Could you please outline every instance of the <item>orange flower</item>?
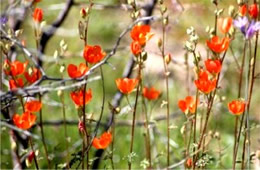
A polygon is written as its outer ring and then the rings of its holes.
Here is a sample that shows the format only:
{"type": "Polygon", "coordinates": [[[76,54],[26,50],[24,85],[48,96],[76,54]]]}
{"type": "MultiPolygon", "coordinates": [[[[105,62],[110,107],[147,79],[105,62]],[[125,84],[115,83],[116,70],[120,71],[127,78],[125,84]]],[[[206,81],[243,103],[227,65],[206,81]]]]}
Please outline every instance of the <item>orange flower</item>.
{"type": "Polygon", "coordinates": [[[97,62],[101,61],[106,54],[105,52],[102,52],[102,50],[100,46],[99,45],[91,46],[87,45],[87,47],[86,45],[84,49],[84,53],[83,55],[86,61],[92,64],[99,63],[97,62]]]}
{"type": "Polygon", "coordinates": [[[25,111],[28,112],[37,112],[41,109],[42,105],[42,103],[41,102],[36,100],[34,100],[26,102],[25,107],[25,111]]]}
{"type": "Polygon", "coordinates": [[[245,16],[247,11],[247,5],[245,4],[241,6],[239,6],[239,13],[241,16],[245,16]]]}
{"type": "Polygon", "coordinates": [[[135,41],[140,42],[138,43],[142,46],[145,45],[148,40],[152,38],[151,37],[155,34],[151,33],[150,32],[150,26],[148,25],[137,25],[135,26],[134,26],[131,32],[131,38],[135,41]]]}
{"type": "Polygon", "coordinates": [[[26,130],[28,129],[32,126],[33,126],[36,120],[37,116],[33,114],[28,112],[24,112],[22,115],[14,114],[13,118],[11,119],[13,119],[13,123],[19,128],[26,130]]]}
{"type": "Polygon", "coordinates": [[[35,68],[33,68],[31,72],[25,72],[24,75],[27,81],[32,84],[33,83],[38,80],[40,79],[41,75],[41,73],[39,69],[35,68]]]}
{"type": "Polygon", "coordinates": [[[100,138],[95,137],[93,140],[92,145],[94,147],[97,149],[106,149],[112,141],[112,134],[109,132],[104,132],[101,136],[100,138]]]}
{"type": "Polygon", "coordinates": [[[246,103],[244,101],[238,100],[233,100],[232,102],[228,103],[229,112],[230,112],[235,115],[239,115],[243,113],[245,109],[246,103]]]}
{"type": "Polygon", "coordinates": [[[122,79],[118,78],[120,79],[116,79],[116,83],[117,87],[120,91],[121,93],[126,94],[130,94],[138,83],[138,79],[120,78],[122,79]]]}
{"type": "Polygon", "coordinates": [[[258,17],[259,9],[258,10],[258,5],[255,3],[250,6],[249,7],[248,11],[250,16],[255,19],[258,17]]]}
{"type": "MultiPolygon", "coordinates": [[[[195,102],[196,104],[196,100],[195,99],[194,100],[192,96],[188,96],[183,100],[179,100],[178,105],[181,110],[185,113],[188,113],[188,111],[191,113],[195,113],[196,106],[195,102]]],[[[197,102],[198,104],[199,102],[199,101],[197,102]]]]}
{"type": "Polygon", "coordinates": [[[75,105],[79,106],[83,106],[83,102],[84,104],[88,104],[91,101],[92,97],[92,91],[90,88],[89,90],[85,92],[85,103],[82,101],[84,101],[83,90],[75,91],[70,93],[71,98],[75,104],[75,105]]]}
{"type": "Polygon", "coordinates": [[[140,54],[142,51],[142,47],[139,43],[138,41],[133,41],[131,44],[131,49],[132,53],[136,56],[140,54]]]}
{"type": "Polygon", "coordinates": [[[149,89],[148,87],[144,87],[143,90],[143,96],[149,100],[155,100],[159,97],[160,93],[160,91],[155,89],[156,88],[152,87],[149,89]]]}
{"type": "Polygon", "coordinates": [[[84,75],[85,75],[85,73],[89,70],[87,66],[85,65],[87,64],[81,63],[80,64],[77,68],[77,66],[73,64],[69,64],[67,69],[68,73],[71,78],[78,78],[84,75]]]}
{"type": "Polygon", "coordinates": [[[220,18],[218,19],[219,29],[220,29],[223,34],[224,32],[224,34],[228,32],[232,25],[232,18],[231,17],[228,17],[224,18],[220,18]]]}
{"type": "Polygon", "coordinates": [[[42,21],[43,17],[43,12],[41,8],[35,8],[33,15],[33,18],[36,23],[40,23],[42,21]]]}
{"type": "Polygon", "coordinates": [[[28,61],[27,61],[24,63],[23,63],[19,61],[10,62],[9,60],[5,60],[4,65],[4,71],[6,75],[16,76],[24,73],[26,67],[28,63],[28,61]]]}
{"type": "Polygon", "coordinates": [[[192,158],[188,158],[186,161],[185,166],[187,168],[191,168],[193,164],[192,158]]]}
{"type": "Polygon", "coordinates": [[[208,73],[206,71],[202,71],[199,73],[199,77],[197,81],[196,79],[194,82],[198,89],[202,92],[206,94],[207,94],[214,90],[216,86],[216,79],[210,80],[208,77],[208,73]]]}
{"type": "Polygon", "coordinates": [[[227,50],[229,46],[230,39],[227,37],[224,38],[220,40],[218,36],[215,36],[211,38],[210,41],[207,41],[207,46],[213,51],[217,53],[220,53],[227,50]]]}
{"type": "Polygon", "coordinates": [[[17,78],[16,80],[12,80],[14,79],[9,80],[9,86],[11,90],[13,90],[17,88],[22,88],[24,86],[23,79],[21,78],[17,78]]]}
{"type": "Polygon", "coordinates": [[[210,59],[207,59],[205,62],[205,66],[208,72],[216,74],[218,74],[221,70],[222,65],[220,60],[218,59],[214,60],[210,59]]]}

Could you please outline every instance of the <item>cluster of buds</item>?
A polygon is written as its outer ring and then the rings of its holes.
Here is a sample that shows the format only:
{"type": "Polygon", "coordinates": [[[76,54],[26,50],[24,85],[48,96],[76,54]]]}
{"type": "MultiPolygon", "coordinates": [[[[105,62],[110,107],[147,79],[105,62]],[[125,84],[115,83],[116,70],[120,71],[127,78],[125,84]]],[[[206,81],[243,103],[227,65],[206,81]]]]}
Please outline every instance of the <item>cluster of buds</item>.
{"type": "Polygon", "coordinates": [[[187,34],[188,36],[189,34],[189,40],[186,41],[185,44],[184,48],[189,52],[194,52],[197,44],[198,42],[199,37],[198,36],[195,31],[194,27],[189,27],[191,28],[188,28],[186,32],[187,34]]]}

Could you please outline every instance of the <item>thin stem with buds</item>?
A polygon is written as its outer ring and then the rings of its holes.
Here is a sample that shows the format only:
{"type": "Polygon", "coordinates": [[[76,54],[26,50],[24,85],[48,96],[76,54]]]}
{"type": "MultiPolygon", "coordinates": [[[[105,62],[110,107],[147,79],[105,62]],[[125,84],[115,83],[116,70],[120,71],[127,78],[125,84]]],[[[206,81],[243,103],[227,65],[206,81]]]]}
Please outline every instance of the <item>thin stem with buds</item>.
{"type": "MultiPolygon", "coordinates": [[[[142,79],[141,71],[142,67],[142,63],[141,63],[139,63],[138,72],[138,80],[139,80],[138,82],[136,95],[134,108],[133,113],[132,125],[131,136],[130,151],[130,155],[132,154],[133,150],[134,139],[135,125],[136,114],[137,108],[138,100],[140,89],[140,87],[142,79]]],[[[128,164],[129,170],[131,169],[132,161],[128,161],[128,164]]],[[[140,62],[141,62],[141,53],[140,55],[140,62]]]]}

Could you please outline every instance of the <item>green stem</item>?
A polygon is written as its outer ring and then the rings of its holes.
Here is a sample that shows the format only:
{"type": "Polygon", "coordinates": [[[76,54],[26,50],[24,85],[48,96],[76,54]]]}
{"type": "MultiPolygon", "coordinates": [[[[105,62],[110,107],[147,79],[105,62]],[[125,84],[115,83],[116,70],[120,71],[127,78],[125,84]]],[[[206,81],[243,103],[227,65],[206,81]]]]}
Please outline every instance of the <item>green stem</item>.
{"type": "MultiPolygon", "coordinates": [[[[134,108],[133,113],[132,127],[131,134],[131,139],[130,150],[130,154],[132,154],[133,150],[134,137],[135,125],[136,113],[138,101],[138,98],[140,89],[141,81],[142,81],[141,74],[141,70],[142,68],[140,63],[139,62],[138,77],[139,81],[138,82],[137,91],[136,95],[134,108]]],[[[131,169],[132,161],[129,161],[128,164],[129,170],[131,169]]]]}
{"type": "Polygon", "coordinates": [[[71,168],[69,166],[69,151],[68,146],[69,148],[68,140],[68,136],[66,122],[66,115],[65,104],[64,99],[64,95],[62,92],[61,99],[60,97],[62,105],[63,119],[63,123],[65,132],[64,136],[65,134],[66,149],[67,154],[66,157],[67,165],[67,169],[71,168]]]}
{"type": "MultiPolygon", "coordinates": [[[[49,161],[47,146],[45,140],[44,131],[42,121],[42,107],[39,112],[40,112],[40,122],[39,126],[40,124],[40,128],[42,139],[42,141],[45,153],[45,156],[47,160],[49,170],[50,169],[51,169],[50,159],[49,161]]],[[[41,96],[39,93],[39,100],[41,103],[41,96]]]]}
{"type": "Polygon", "coordinates": [[[37,170],[39,169],[37,160],[33,146],[33,144],[31,136],[29,136],[29,141],[33,154],[34,152],[34,156],[33,159],[34,157],[35,166],[37,170]]]}
{"type": "MultiPolygon", "coordinates": [[[[235,139],[234,149],[233,154],[234,154],[233,159],[233,169],[237,168],[236,167],[236,160],[238,148],[239,144],[240,136],[243,124],[244,123],[240,123],[240,127],[238,135],[237,134],[237,127],[238,129],[237,123],[237,119],[236,117],[235,132],[235,137],[238,137],[236,138],[235,139]]],[[[241,93],[243,76],[245,59],[246,53],[247,41],[245,40],[243,52],[242,61],[240,70],[239,79],[238,96],[239,99],[241,97],[241,93]]],[[[244,113],[242,116],[242,121],[240,122],[243,122],[244,118],[244,113]]]]}

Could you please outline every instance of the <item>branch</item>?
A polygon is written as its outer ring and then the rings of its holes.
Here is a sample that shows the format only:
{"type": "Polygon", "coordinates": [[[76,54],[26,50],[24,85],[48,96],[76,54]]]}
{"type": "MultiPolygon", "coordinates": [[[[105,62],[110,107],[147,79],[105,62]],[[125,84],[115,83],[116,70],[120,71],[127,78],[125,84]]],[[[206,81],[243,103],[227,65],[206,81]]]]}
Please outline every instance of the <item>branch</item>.
{"type": "MultiPolygon", "coordinates": [[[[64,121],[62,120],[46,120],[48,121],[43,121],[42,124],[48,126],[59,126],[63,125],[64,121]]],[[[147,123],[150,125],[155,125],[155,121],[157,122],[161,121],[166,120],[166,116],[165,115],[161,115],[154,118],[153,121],[147,123]]],[[[117,124],[115,125],[120,126],[131,126],[132,124],[132,122],[130,121],[119,121],[115,123],[117,124]]],[[[66,123],[68,125],[73,125],[71,126],[78,125],[78,120],[66,120],[65,124],[66,123]]],[[[136,121],[136,126],[138,126],[142,127],[147,122],[143,121],[139,120],[140,121],[136,121]]],[[[172,113],[170,116],[171,119],[174,119],[180,115],[182,115],[178,113],[180,112],[175,112],[177,113],[172,113]]],[[[89,119],[87,120],[93,122],[97,123],[97,121],[93,119],[89,119]]],[[[106,126],[106,124],[101,122],[101,124],[99,125],[106,126]]]]}
{"type": "Polygon", "coordinates": [[[63,10],[64,11],[61,11],[58,17],[55,22],[54,22],[50,28],[43,32],[43,33],[40,40],[40,45],[39,49],[41,53],[44,53],[47,43],[49,40],[54,34],[58,27],[62,26],[61,25],[65,20],[70,10],[74,3],[74,0],[67,0],[66,4],[63,10]]]}
{"type": "Polygon", "coordinates": [[[0,126],[4,126],[10,129],[14,130],[23,134],[27,136],[29,136],[37,140],[38,140],[42,139],[37,135],[33,134],[30,132],[26,130],[21,130],[23,129],[17,128],[17,127],[5,122],[1,120],[0,122],[0,126]]]}
{"type": "MultiPolygon", "coordinates": [[[[120,35],[116,42],[116,43],[111,51],[103,60],[92,67],[89,70],[85,75],[80,78],[75,79],[69,78],[64,79],[60,78],[51,77],[47,76],[43,69],[42,68],[37,62],[34,58],[31,52],[26,48],[17,40],[13,38],[8,37],[6,32],[4,30],[0,29],[3,34],[4,34],[4,38],[5,38],[11,41],[23,50],[23,51],[33,62],[37,68],[39,68],[42,74],[42,77],[37,81],[33,84],[25,88],[20,88],[15,91],[9,91],[0,95],[2,103],[5,100],[12,100],[17,98],[12,98],[16,95],[25,96],[31,96],[38,93],[43,91],[42,90],[43,86],[39,86],[42,82],[48,80],[57,82],[57,84],[64,84],[65,82],[72,81],[81,81],[79,82],[85,81],[86,77],[87,77],[93,73],[96,69],[103,65],[108,63],[108,59],[113,56],[116,52],[118,48],[122,38],[131,30],[133,26],[139,22],[146,21],[153,21],[158,19],[160,18],[155,16],[151,16],[149,17],[144,17],[137,20],[133,23],[128,26],[128,28],[123,31],[120,35]]],[[[44,91],[44,92],[52,90],[49,88],[51,87],[44,87],[48,89],[49,90],[44,91]]]]}

